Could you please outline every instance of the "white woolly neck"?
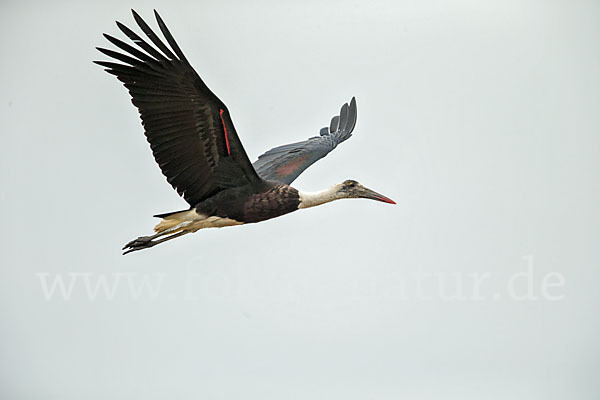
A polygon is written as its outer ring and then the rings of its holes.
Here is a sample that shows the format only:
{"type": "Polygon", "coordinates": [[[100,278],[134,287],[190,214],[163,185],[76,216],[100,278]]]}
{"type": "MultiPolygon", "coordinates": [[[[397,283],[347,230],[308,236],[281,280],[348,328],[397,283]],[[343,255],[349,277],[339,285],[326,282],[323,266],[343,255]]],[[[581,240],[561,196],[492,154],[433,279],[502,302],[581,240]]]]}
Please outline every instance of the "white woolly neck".
{"type": "Polygon", "coordinates": [[[338,194],[338,186],[340,185],[336,185],[322,191],[316,192],[305,192],[299,191],[300,201],[298,208],[307,208],[316,206],[330,202],[341,198],[338,194]]]}

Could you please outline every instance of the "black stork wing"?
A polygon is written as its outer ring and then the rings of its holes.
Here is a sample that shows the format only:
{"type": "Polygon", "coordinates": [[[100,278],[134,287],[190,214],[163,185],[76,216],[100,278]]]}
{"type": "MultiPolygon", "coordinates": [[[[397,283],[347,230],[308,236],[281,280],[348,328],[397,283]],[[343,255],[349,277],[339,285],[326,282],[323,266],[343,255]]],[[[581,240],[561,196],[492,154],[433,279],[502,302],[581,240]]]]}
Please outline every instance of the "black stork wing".
{"type": "Polygon", "coordinates": [[[322,128],[319,136],[313,137],[304,141],[285,145],[274,148],[261,155],[253,165],[260,176],[264,179],[278,181],[289,185],[308,167],[325,156],[339,144],[350,137],[356,123],[357,111],[355,98],[353,97],[349,105],[347,103],[342,106],[339,116],[333,116],[329,127],[322,128]]]}
{"type": "Polygon", "coordinates": [[[119,29],[143,51],[107,34],[103,36],[125,53],[101,48],[97,50],[123,63],[95,61],[120,80],[129,91],[133,103],[139,110],[146,136],[158,164],[170,184],[192,206],[228,187],[254,184],[260,180],[250,162],[237,134],[226,106],[211,92],[188,62],[158,13],[154,11],[158,25],[170,48],[158,37],[138,14],[132,10],[135,21],[144,33],[156,47],[152,46],[123,24],[117,22],[119,29]]]}

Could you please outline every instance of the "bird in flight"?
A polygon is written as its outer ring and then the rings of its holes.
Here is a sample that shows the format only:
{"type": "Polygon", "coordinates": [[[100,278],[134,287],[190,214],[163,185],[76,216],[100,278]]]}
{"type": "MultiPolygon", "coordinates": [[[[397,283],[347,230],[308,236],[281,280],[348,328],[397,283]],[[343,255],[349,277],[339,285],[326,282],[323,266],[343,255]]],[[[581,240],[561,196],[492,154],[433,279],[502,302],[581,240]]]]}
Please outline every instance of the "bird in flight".
{"type": "Polygon", "coordinates": [[[343,105],[338,116],[333,117],[329,126],[321,129],[319,135],[306,140],[274,148],[261,155],[255,163],[251,163],[243,147],[226,106],[206,85],[189,63],[158,13],[154,12],[160,31],[166,40],[166,45],[140,16],[132,9],[134,20],[153,46],[129,28],[117,21],[117,26],[138,48],[107,34],[103,37],[124,52],[101,48],[96,49],[118,62],[94,61],[123,83],[130,93],[134,105],[138,108],[145,134],[157,163],[170,184],[189,205],[189,209],[154,216],[162,219],[154,228],[155,234],[134,239],[123,247],[124,254],[148,248],[203,228],[231,226],[259,222],[298,210],[345,198],[364,198],[395,204],[392,200],[350,179],[317,193],[302,192],[289,185],[307,168],[325,156],[338,145],[350,137],[356,122],[357,112],[355,98],[343,105]]]}

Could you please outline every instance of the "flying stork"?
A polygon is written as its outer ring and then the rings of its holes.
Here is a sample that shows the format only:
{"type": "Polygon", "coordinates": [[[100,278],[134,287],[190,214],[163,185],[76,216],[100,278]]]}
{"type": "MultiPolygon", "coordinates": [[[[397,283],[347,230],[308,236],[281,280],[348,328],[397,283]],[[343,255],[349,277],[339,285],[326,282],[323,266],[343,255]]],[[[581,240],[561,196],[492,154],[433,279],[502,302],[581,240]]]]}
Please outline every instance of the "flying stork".
{"type": "Polygon", "coordinates": [[[140,114],[146,137],[157,163],[170,184],[189,205],[189,209],[157,215],[161,220],[154,229],[155,235],[138,237],[125,245],[123,254],[148,248],[172,239],[204,228],[230,226],[263,221],[301,209],[315,206],[343,198],[366,198],[392,204],[397,203],[351,179],[316,193],[303,192],[289,186],[306,168],[325,156],[338,145],[350,137],[356,122],[357,112],[355,98],[343,105],[338,116],[333,117],[329,126],[320,130],[320,135],[303,141],[274,148],[261,155],[255,163],[251,163],[243,147],[226,106],[206,85],[189,63],[158,13],[154,12],[159,27],[168,45],[164,43],[138,14],[132,10],[136,23],[154,46],[150,44],[129,28],[117,21],[117,26],[139,49],[105,33],[106,39],[125,53],[97,47],[100,52],[120,62],[94,61],[124,84],[140,114]]]}

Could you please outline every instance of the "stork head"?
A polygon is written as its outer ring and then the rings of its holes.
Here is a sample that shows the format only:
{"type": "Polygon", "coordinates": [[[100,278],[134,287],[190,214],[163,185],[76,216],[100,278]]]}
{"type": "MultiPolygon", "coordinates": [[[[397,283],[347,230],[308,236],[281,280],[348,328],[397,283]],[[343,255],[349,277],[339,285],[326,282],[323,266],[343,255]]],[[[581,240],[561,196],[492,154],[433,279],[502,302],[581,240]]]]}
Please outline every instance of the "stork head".
{"type": "Polygon", "coordinates": [[[372,190],[367,188],[358,182],[354,180],[347,180],[338,185],[337,194],[337,198],[363,198],[375,200],[391,204],[396,204],[394,201],[387,197],[372,190]]]}

